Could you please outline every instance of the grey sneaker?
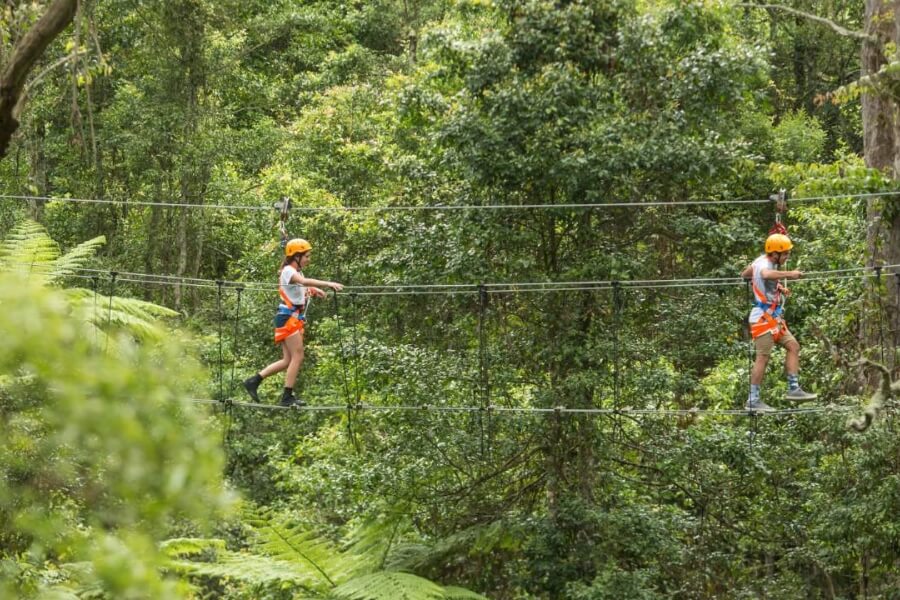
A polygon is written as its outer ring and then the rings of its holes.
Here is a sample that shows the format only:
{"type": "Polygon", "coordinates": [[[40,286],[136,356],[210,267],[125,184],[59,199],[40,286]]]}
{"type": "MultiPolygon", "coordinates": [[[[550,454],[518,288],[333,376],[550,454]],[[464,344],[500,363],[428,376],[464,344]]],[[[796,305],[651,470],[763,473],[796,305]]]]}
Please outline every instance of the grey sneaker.
{"type": "Polygon", "coordinates": [[[817,394],[806,392],[802,388],[798,388],[787,392],[786,397],[788,400],[801,401],[808,401],[817,399],[817,394]]]}
{"type": "Polygon", "coordinates": [[[748,411],[752,413],[774,412],[776,410],[774,408],[759,400],[752,401],[748,400],[744,408],[748,411]]]}

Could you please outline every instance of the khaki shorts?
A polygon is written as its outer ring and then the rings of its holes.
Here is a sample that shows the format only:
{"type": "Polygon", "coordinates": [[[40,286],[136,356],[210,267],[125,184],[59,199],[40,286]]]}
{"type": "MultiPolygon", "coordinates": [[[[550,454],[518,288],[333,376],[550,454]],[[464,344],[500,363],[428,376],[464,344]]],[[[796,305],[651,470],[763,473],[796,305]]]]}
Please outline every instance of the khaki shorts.
{"type": "MultiPolygon", "coordinates": [[[[753,340],[754,342],[755,350],[757,355],[766,356],[770,356],[776,344],[771,332],[767,332],[753,340]]],[[[792,341],[796,342],[796,340],[789,330],[785,330],[783,334],[778,341],[776,345],[785,346],[792,341]]]]}

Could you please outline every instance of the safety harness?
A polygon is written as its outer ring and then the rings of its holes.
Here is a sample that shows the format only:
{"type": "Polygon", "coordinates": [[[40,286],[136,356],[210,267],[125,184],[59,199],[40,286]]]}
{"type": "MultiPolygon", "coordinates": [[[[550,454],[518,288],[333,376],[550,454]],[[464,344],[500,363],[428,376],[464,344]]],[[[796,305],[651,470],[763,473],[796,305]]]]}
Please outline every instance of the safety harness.
{"type": "Polygon", "coordinates": [[[279,285],[279,292],[282,302],[278,307],[275,318],[275,332],[274,339],[275,343],[279,343],[297,331],[303,331],[306,317],[306,310],[309,304],[309,299],[306,299],[305,304],[294,304],[288,296],[283,286],[279,285]]]}
{"type": "MultiPolygon", "coordinates": [[[[787,324],[782,315],[783,311],[781,284],[777,285],[774,301],[769,302],[764,292],[756,284],[756,274],[755,269],[751,281],[752,289],[755,297],[754,306],[758,307],[763,311],[763,315],[756,323],[751,325],[751,337],[755,339],[771,331],[773,339],[776,343],[787,329],[787,324]]],[[[782,217],[787,211],[787,205],[786,190],[782,189],[777,193],[769,197],[775,202],[775,221],[769,231],[769,235],[776,234],[788,235],[782,217]]]]}
{"type": "Polygon", "coordinates": [[[781,303],[781,294],[780,290],[776,290],[775,299],[771,302],[769,302],[764,292],[756,285],[755,278],[756,273],[754,269],[751,285],[755,297],[754,306],[761,308],[763,313],[759,320],[754,324],[752,324],[750,329],[752,338],[755,339],[767,333],[771,332],[773,336],[773,340],[777,342],[787,329],[787,325],[783,317],[783,307],[781,303]]]}
{"type": "MultiPolygon", "coordinates": [[[[310,303],[308,297],[303,304],[294,304],[288,296],[283,286],[279,285],[279,294],[282,301],[279,305],[274,319],[275,325],[274,342],[279,343],[297,331],[303,331],[306,317],[306,311],[310,303]]],[[[287,244],[289,237],[287,230],[287,220],[292,203],[290,198],[285,196],[275,203],[274,208],[279,212],[279,230],[282,249],[287,244]]]]}

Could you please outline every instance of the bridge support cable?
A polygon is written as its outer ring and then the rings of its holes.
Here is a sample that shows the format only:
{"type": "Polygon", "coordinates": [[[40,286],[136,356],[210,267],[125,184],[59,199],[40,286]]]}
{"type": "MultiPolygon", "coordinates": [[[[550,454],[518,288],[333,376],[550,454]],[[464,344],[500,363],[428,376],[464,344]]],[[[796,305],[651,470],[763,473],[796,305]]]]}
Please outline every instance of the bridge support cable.
{"type": "Polygon", "coordinates": [[[220,280],[216,281],[217,286],[216,309],[216,316],[218,332],[218,366],[217,370],[218,388],[218,400],[223,402],[225,397],[224,392],[223,369],[224,369],[223,346],[223,314],[222,301],[224,281],[220,280]]]}
{"type": "Polygon", "coordinates": [[[244,290],[243,286],[236,287],[236,304],[232,350],[231,373],[229,390],[235,389],[235,367],[238,359],[239,349],[241,310],[241,306],[242,294],[244,290]]]}

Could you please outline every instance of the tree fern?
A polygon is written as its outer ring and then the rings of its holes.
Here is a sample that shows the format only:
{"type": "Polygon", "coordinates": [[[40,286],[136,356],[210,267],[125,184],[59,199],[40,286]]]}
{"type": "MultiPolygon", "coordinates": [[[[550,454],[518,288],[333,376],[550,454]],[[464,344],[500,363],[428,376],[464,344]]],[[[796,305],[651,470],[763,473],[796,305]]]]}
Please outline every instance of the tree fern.
{"type": "Polygon", "coordinates": [[[389,516],[383,515],[378,518],[370,519],[359,524],[348,533],[347,540],[345,547],[347,552],[352,552],[368,561],[368,571],[383,570],[399,542],[410,527],[410,521],[404,514],[403,507],[394,507],[394,512],[389,516]]]}
{"type": "Polygon", "coordinates": [[[439,562],[449,555],[488,555],[500,550],[518,550],[525,536],[514,523],[502,519],[485,524],[478,524],[436,541],[431,544],[424,544],[420,542],[400,544],[392,550],[386,567],[392,569],[417,570],[439,562]]]}
{"type": "Polygon", "coordinates": [[[286,583],[302,587],[313,587],[318,583],[291,563],[249,553],[228,551],[223,540],[213,539],[179,538],[164,542],[160,548],[169,559],[167,567],[175,572],[189,575],[233,580],[255,585],[280,585],[286,583]]]}
{"type": "Polygon", "coordinates": [[[14,228],[0,246],[0,263],[4,270],[26,274],[46,275],[49,271],[49,267],[60,255],[58,245],[52,240],[43,227],[34,221],[26,220],[14,228]]]}
{"type": "Polygon", "coordinates": [[[47,283],[54,283],[75,273],[86,264],[106,241],[104,236],[99,236],[80,244],[64,255],[60,255],[59,247],[42,226],[34,221],[26,220],[13,229],[0,247],[0,266],[6,270],[32,276],[43,277],[47,283]]]}
{"type": "Polygon", "coordinates": [[[81,288],[71,288],[64,291],[73,308],[83,319],[99,331],[104,331],[110,328],[123,330],[140,339],[160,339],[168,333],[159,323],[158,318],[177,316],[177,312],[159,305],[134,298],[112,297],[81,288]]]}
{"type": "Polygon", "coordinates": [[[334,586],[337,582],[351,576],[356,566],[352,556],[343,555],[334,544],[284,517],[278,515],[270,510],[255,510],[247,507],[245,514],[248,523],[253,526],[259,537],[257,548],[268,556],[293,563],[329,586],[334,586]]]}
{"type": "Polygon", "coordinates": [[[443,588],[444,590],[444,600],[488,600],[485,596],[464,588],[453,586],[447,586],[443,588]]]}
{"type": "Polygon", "coordinates": [[[380,565],[398,530],[398,522],[388,520],[383,524],[372,523],[355,531],[353,537],[339,549],[338,545],[270,510],[249,508],[245,510],[245,521],[253,527],[258,538],[253,547],[259,554],[227,551],[222,540],[176,539],[165,542],[163,549],[170,558],[170,569],[186,575],[228,579],[254,585],[295,586],[309,598],[329,598],[335,600],[485,600],[483,596],[459,587],[445,587],[415,575],[397,570],[382,570],[374,565],[380,565]],[[382,544],[375,541],[379,533],[387,538],[382,544]]]}
{"type": "Polygon", "coordinates": [[[331,593],[332,597],[342,600],[441,600],[447,597],[444,588],[426,579],[407,573],[387,571],[383,571],[355,578],[335,588],[331,593]]]}
{"type": "MultiPolygon", "coordinates": [[[[67,253],[61,255],[58,245],[51,238],[44,227],[34,221],[26,220],[15,227],[0,246],[0,269],[38,280],[45,284],[59,284],[83,268],[105,242],[105,238],[100,236],[79,244],[67,253]]],[[[125,330],[135,337],[143,339],[158,339],[167,333],[157,324],[158,318],[176,316],[176,312],[164,307],[140,300],[115,296],[111,297],[83,288],[68,288],[65,294],[75,313],[98,331],[104,331],[110,328],[125,330]]]]}

